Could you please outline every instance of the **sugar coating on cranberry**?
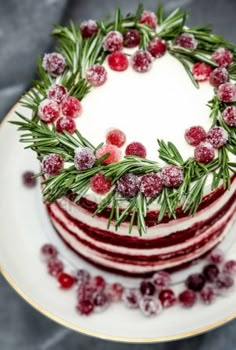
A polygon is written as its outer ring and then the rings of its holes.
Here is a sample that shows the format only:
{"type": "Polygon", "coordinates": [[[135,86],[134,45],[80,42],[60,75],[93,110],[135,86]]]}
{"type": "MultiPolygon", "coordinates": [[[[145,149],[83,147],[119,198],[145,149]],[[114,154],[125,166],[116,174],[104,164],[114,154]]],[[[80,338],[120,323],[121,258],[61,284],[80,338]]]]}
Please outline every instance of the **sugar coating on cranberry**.
{"type": "Polygon", "coordinates": [[[53,100],[45,99],[39,104],[38,111],[39,118],[44,122],[47,123],[51,123],[53,122],[59,117],[60,111],[59,105],[54,101],[53,100]]]}
{"type": "Polygon", "coordinates": [[[186,308],[190,308],[191,307],[196,303],[197,299],[196,293],[192,290],[188,289],[180,293],[178,298],[181,305],[186,308]]]}
{"type": "Polygon", "coordinates": [[[63,262],[56,257],[50,259],[47,264],[48,273],[53,276],[56,277],[63,272],[64,266],[63,262]]]}
{"type": "Polygon", "coordinates": [[[99,29],[98,26],[97,22],[93,20],[89,19],[90,20],[83,21],[80,26],[81,33],[83,38],[86,39],[97,35],[99,29]]]}
{"type": "Polygon", "coordinates": [[[224,48],[219,48],[214,52],[212,56],[212,60],[216,62],[219,66],[224,67],[228,67],[233,61],[233,56],[232,52],[224,48]]]}
{"type": "Polygon", "coordinates": [[[225,259],[223,251],[218,248],[214,248],[216,249],[212,250],[208,256],[208,260],[212,263],[215,264],[219,265],[217,264],[221,264],[223,263],[225,259]]]}
{"type": "Polygon", "coordinates": [[[204,287],[206,280],[205,282],[205,278],[203,274],[196,273],[191,275],[187,278],[187,279],[185,283],[187,288],[188,288],[194,291],[198,292],[204,287]]]}
{"type": "Polygon", "coordinates": [[[141,39],[140,32],[136,29],[130,29],[125,32],[123,36],[124,40],[124,47],[129,48],[133,48],[139,46],[141,39]]]}
{"type": "Polygon", "coordinates": [[[47,261],[51,259],[52,258],[53,258],[57,257],[58,253],[57,249],[54,245],[50,244],[44,244],[41,248],[40,252],[43,259],[43,260],[47,261]]]}
{"type": "Polygon", "coordinates": [[[128,67],[129,64],[127,56],[124,53],[117,51],[108,55],[107,61],[109,66],[112,70],[120,72],[125,71],[128,67]]]}
{"type": "Polygon", "coordinates": [[[177,300],[176,296],[173,290],[171,289],[164,289],[160,292],[159,297],[159,298],[161,302],[163,307],[166,308],[172,307],[172,306],[176,304],[177,300]]]}
{"type": "Polygon", "coordinates": [[[85,284],[89,282],[90,278],[90,274],[87,270],[83,269],[79,269],[76,273],[75,276],[78,284],[85,284]]]}
{"type": "Polygon", "coordinates": [[[107,155],[106,159],[103,160],[103,164],[107,164],[116,163],[119,161],[120,161],[122,154],[121,150],[116,146],[111,144],[105,144],[99,148],[96,152],[96,158],[98,159],[106,155],[107,155]]]}
{"type": "Polygon", "coordinates": [[[148,11],[149,10],[144,10],[141,15],[139,21],[140,24],[144,24],[151,28],[151,29],[155,29],[157,25],[157,17],[154,12],[148,11]]]}
{"type": "Polygon", "coordinates": [[[161,313],[162,309],[162,305],[158,298],[150,296],[144,296],[140,299],[139,304],[139,306],[141,311],[144,315],[148,317],[152,317],[157,315],[161,313]]]}
{"type": "Polygon", "coordinates": [[[90,180],[90,186],[91,188],[95,193],[103,195],[110,191],[112,184],[112,183],[111,179],[105,177],[105,175],[101,173],[97,173],[97,174],[93,176],[90,180]]]}
{"type": "Polygon", "coordinates": [[[83,300],[79,301],[79,302],[76,308],[80,315],[88,316],[89,315],[94,311],[94,305],[92,301],[88,299],[83,300]]]}
{"type": "Polygon", "coordinates": [[[236,275],[236,260],[229,260],[225,262],[223,266],[223,270],[222,268],[223,273],[231,275],[236,275]]]}
{"type": "Polygon", "coordinates": [[[131,142],[126,148],[125,153],[126,155],[130,155],[137,156],[142,158],[146,158],[147,152],[145,147],[142,143],[138,142],[131,142]]]}
{"type": "Polygon", "coordinates": [[[147,51],[143,50],[139,50],[135,52],[131,58],[131,65],[133,69],[137,72],[142,73],[144,73],[150,70],[152,65],[153,59],[152,55],[147,51]]]}
{"type": "Polygon", "coordinates": [[[135,288],[125,288],[122,295],[122,300],[127,307],[133,309],[135,309],[139,307],[139,302],[141,298],[141,296],[139,290],[135,288]]]}
{"type": "Polygon", "coordinates": [[[96,276],[94,276],[90,278],[89,284],[94,292],[100,292],[104,290],[106,285],[106,281],[105,280],[102,276],[98,275],[96,276]]]}
{"type": "Polygon", "coordinates": [[[108,143],[116,146],[120,148],[121,147],[125,144],[126,140],[126,136],[124,132],[118,129],[111,129],[106,135],[106,143],[108,143]]]}
{"type": "Polygon", "coordinates": [[[215,285],[217,289],[222,290],[226,290],[234,286],[234,280],[231,275],[230,275],[226,273],[220,273],[217,278],[215,282],[215,285]]]}
{"type": "Polygon", "coordinates": [[[195,50],[196,49],[198,45],[198,41],[196,39],[193,34],[187,33],[183,33],[178,37],[176,41],[176,45],[177,45],[184,48],[191,50],[195,50]]]}
{"type": "Polygon", "coordinates": [[[223,128],[218,126],[214,126],[216,127],[213,127],[208,131],[207,136],[208,141],[212,144],[213,147],[217,149],[221,147],[227,143],[228,139],[228,132],[223,128]]]}
{"type": "Polygon", "coordinates": [[[95,163],[96,159],[94,152],[90,148],[86,147],[82,148],[78,148],[75,152],[74,161],[75,168],[80,171],[83,170],[89,169],[93,167],[95,163]]]}
{"type": "Polygon", "coordinates": [[[222,84],[226,83],[229,79],[229,74],[226,68],[222,67],[217,67],[211,72],[209,80],[211,85],[217,88],[222,84]]]}
{"type": "Polygon", "coordinates": [[[123,45],[123,35],[118,31],[110,31],[105,37],[103,43],[103,47],[105,51],[112,52],[118,51],[122,49],[123,45]]]}
{"type": "Polygon", "coordinates": [[[72,134],[76,131],[76,124],[73,118],[67,117],[61,116],[63,117],[58,118],[56,122],[56,131],[60,133],[64,133],[62,132],[66,131],[72,134]]]}
{"type": "Polygon", "coordinates": [[[166,52],[167,48],[166,42],[163,39],[156,37],[150,41],[148,45],[147,49],[151,54],[153,57],[158,58],[162,57],[166,52]]]}
{"type": "Polygon", "coordinates": [[[158,173],[150,173],[142,176],[141,180],[140,191],[147,197],[153,198],[154,197],[161,193],[162,189],[163,189],[162,178],[160,174],[158,173]]]}
{"type": "Polygon", "coordinates": [[[142,295],[147,295],[151,296],[155,294],[156,292],[156,288],[152,281],[149,280],[145,280],[140,283],[140,291],[142,295]]]}
{"type": "Polygon", "coordinates": [[[64,289],[68,289],[72,288],[75,282],[74,277],[67,273],[63,273],[59,274],[57,278],[60,288],[64,289]]]}
{"type": "Polygon", "coordinates": [[[215,281],[218,276],[220,272],[218,266],[214,264],[210,264],[206,265],[203,269],[203,274],[206,280],[206,281],[211,283],[215,281]]]}
{"type": "Polygon", "coordinates": [[[116,192],[120,194],[122,197],[126,198],[130,198],[135,197],[138,193],[140,189],[140,184],[141,180],[140,179],[137,175],[131,173],[127,173],[122,176],[119,179],[116,184],[116,192]]]}
{"type": "Polygon", "coordinates": [[[194,151],[194,159],[198,162],[202,163],[203,164],[207,164],[209,163],[214,159],[215,155],[214,149],[212,145],[208,142],[203,142],[196,146],[196,147],[194,151]]]}
{"type": "Polygon", "coordinates": [[[103,66],[99,64],[95,64],[88,69],[86,73],[86,78],[87,80],[92,86],[97,87],[98,87],[104,84],[107,80],[107,72],[104,66],[103,66]]]}
{"type": "Polygon", "coordinates": [[[22,181],[24,185],[25,186],[29,188],[32,188],[36,186],[37,182],[37,180],[35,176],[35,173],[31,171],[25,171],[22,175],[22,181]]]}
{"type": "Polygon", "coordinates": [[[93,299],[95,313],[96,312],[100,312],[104,311],[109,307],[110,303],[110,301],[108,295],[103,292],[101,292],[96,294],[94,300],[93,299]]]}
{"type": "Polygon", "coordinates": [[[236,85],[228,82],[228,83],[221,84],[218,89],[217,95],[220,100],[221,101],[227,103],[236,102],[236,85]]]}
{"type": "Polygon", "coordinates": [[[168,165],[163,168],[161,173],[162,181],[163,185],[167,187],[174,188],[178,187],[182,184],[184,177],[182,169],[177,166],[173,165],[168,165]]]}
{"type": "Polygon", "coordinates": [[[232,127],[236,127],[236,106],[227,106],[229,107],[225,108],[222,114],[223,119],[226,124],[232,127]]]}
{"type": "Polygon", "coordinates": [[[160,291],[160,290],[168,288],[171,282],[171,277],[169,273],[165,271],[158,271],[153,275],[152,280],[156,288],[160,291]]]}
{"type": "Polygon", "coordinates": [[[47,97],[52,100],[59,104],[63,101],[63,99],[67,97],[68,95],[67,89],[63,85],[54,83],[48,90],[47,93],[47,97]]]}
{"type": "Polygon", "coordinates": [[[196,146],[200,144],[202,142],[206,141],[207,135],[206,131],[200,126],[192,126],[185,131],[185,139],[189,145],[196,146]]]}
{"type": "Polygon", "coordinates": [[[82,282],[78,285],[77,294],[77,299],[79,302],[83,300],[91,300],[93,299],[94,291],[91,287],[89,283],[82,283],[82,282]]]}
{"type": "Polygon", "coordinates": [[[64,166],[64,162],[62,156],[54,153],[55,154],[51,154],[44,156],[44,157],[41,164],[42,166],[43,171],[48,175],[52,176],[57,175],[61,172],[64,166]]]}
{"type": "Polygon", "coordinates": [[[199,82],[203,82],[208,80],[212,71],[212,70],[211,66],[203,62],[197,62],[197,63],[193,65],[192,69],[192,73],[193,73],[195,79],[199,82]]]}
{"type": "Polygon", "coordinates": [[[66,65],[65,59],[61,54],[54,52],[53,53],[45,54],[43,58],[42,65],[43,67],[50,75],[55,76],[61,75],[64,72],[66,65]]]}
{"type": "Polygon", "coordinates": [[[62,101],[61,107],[61,111],[63,115],[69,117],[74,118],[79,117],[82,111],[82,106],[80,101],[76,98],[72,96],[70,96],[68,97],[62,101]]]}
{"type": "Polygon", "coordinates": [[[210,286],[206,286],[201,290],[200,294],[200,298],[203,303],[208,305],[213,303],[216,298],[216,294],[215,290],[211,287],[210,286]]]}
{"type": "Polygon", "coordinates": [[[117,302],[121,300],[122,299],[122,295],[124,290],[124,286],[123,288],[122,284],[116,282],[111,284],[106,287],[106,293],[111,301],[113,302],[117,302]]]}

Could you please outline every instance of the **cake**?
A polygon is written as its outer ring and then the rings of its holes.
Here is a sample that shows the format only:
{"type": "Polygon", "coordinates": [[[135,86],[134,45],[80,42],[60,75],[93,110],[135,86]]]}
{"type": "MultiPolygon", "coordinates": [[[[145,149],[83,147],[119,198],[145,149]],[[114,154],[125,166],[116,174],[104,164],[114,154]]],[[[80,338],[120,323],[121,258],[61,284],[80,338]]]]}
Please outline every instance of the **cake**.
{"type": "Polygon", "coordinates": [[[195,261],[206,254],[221,242],[228,233],[235,218],[236,198],[235,160],[236,148],[236,62],[236,46],[220,36],[213,34],[208,26],[190,28],[185,26],[185,13],[178,9],[168,16],[164,16],[161,6],[156,13],[145,10],[140,6],[135,14],[124,16],[117,9],[114,22],[95,21],[91,20],[82,22],[80,26],[56,27],[54,33],[58,40],[58,52],[46,54],[39,63],[39,79],[21,102],[33,111],[32,121],[19,114],[19,120],[15,123],[28,133],[20,139],[36,152],[42,166],[42,188],[49,216],[56,232],[70,249],[83,258],[96,265],[109,271],[134,276],[150,275],[156,271],[180,268],[195,261]]]}

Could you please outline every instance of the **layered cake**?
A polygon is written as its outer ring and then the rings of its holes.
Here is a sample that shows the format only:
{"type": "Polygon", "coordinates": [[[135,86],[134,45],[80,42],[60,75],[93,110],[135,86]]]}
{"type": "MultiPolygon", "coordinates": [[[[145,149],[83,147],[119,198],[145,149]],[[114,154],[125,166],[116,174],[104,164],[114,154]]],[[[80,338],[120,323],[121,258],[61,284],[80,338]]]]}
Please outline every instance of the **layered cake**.
{"type": "Polygon", "coordinates": [[[124,16],[117,9],[114,21],[109,22],[89,20],[78,26],[72,24],[68,27],[57,26],[54,33],[58,40],[58,52],[46,54],[39,63],[39,79],[23,100],[23,105],[33,110],[32,121],[19,114],[20,129],[28,132],[21,137],[37,154],[42,166],[43,192],[49,215],[57,233],[69,248],[88,261],[107,270],[135,276],[150,274],[159,270],[178,268],[194,261],[204,255],[222,241],[229,231],[235,217],[236,199],[235,159],[236,149],[236,62],[236,46],[218,35],[213,34],[208,26],[190,28],[185,26],[185,13],[178,9],[166,17],[161,8],[155,13],[145,10],[140,6],[135,14],[124,16]]]}

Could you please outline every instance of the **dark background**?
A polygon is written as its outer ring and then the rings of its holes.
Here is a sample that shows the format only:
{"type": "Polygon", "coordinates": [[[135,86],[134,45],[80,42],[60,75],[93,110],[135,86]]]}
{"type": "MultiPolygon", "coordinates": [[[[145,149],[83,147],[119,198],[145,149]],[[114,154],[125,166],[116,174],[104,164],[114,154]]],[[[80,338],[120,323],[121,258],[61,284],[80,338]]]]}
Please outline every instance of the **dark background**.
{"type": "MultiPolygon", "coordinates": [[[[114,1],[110,0],[66,0],[0,0],[0,120],[30,85],[30,81],[34,78],[37,57],[45,52],[50,52],[53,46],[53,42],[49,36],[53,23],[61,23],[66,24],[70,18],[76,21],[90,18],[98,19],[114,12],[114,7],[120,6],[125,14],[135,10],[139,1],[129,0],[114,1]]],[[[124,350],[128,349],[139,350],[153,349],[166,350],[178,349],[225,350],[236,349],[236,321],[211,332],[207,334],[169,344],[137,345],[128,345],[111,343],[81,335],[61,327],[38,313],[23,301],[7,284],[4,280],[0,277],[0,350],[46,350],[103,349],[124,350]]],[[[236,42],[236,0],[163,0],[162,3],[166,5],[166,10],[171,11],[179,6],[192,10],[188,23],[194,25],[212,23],[216,32],[235,42],[236,42]]],[[[155,10],[157,0],[143,1],[147,9],[155,10]]]]}

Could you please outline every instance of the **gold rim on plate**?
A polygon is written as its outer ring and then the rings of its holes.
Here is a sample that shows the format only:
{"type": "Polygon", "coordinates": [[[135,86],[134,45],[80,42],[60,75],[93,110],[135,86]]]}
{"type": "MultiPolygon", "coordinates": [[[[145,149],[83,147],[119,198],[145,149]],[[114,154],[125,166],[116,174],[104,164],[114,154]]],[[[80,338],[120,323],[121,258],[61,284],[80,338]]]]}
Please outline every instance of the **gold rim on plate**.
{"type": "MultiPolygon", "coordinates": [[[[180,333],[173,336],[169,336],[152,338],[131,338],[115,336],[110,336],[106,334],[99,333],[88,330],[75,325],[49,312],[43,307],[36,302],[31,299],[27,294],[20,289],[12,278],[3,266],[0,266],[0,272],[12,288],[29,304],[34,308],[45,316],[61,325],[70,329],[86,335],[91,336],[105,340],[129,343],[153,343],[171,341],[178,340],[201,334],[214,329],[223,325],[236,318],[236,313],[233,313],[221,320],[211,324],[208,326],[199,328],[193,331],[180,333]]],[[[10,117],[10,116],[20,103],[18,101],[10,110],[2,121],[0,127],[2,127],[10,117]]]]}

